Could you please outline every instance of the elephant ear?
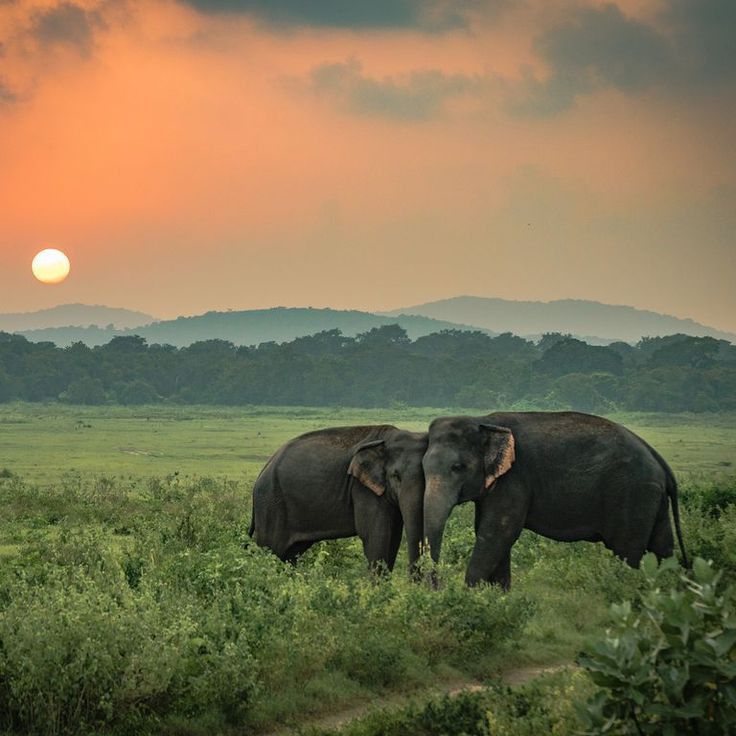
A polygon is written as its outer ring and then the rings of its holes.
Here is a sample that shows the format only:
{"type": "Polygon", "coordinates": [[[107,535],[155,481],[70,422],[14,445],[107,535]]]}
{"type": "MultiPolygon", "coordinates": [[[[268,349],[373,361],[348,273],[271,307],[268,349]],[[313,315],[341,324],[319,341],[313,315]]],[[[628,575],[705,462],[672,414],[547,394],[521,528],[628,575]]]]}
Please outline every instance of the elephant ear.
{"type": "Polygon", "coordinates": [[[353,456],[348,469],[348,474],[353,476],[378,496],[383,496],[386,487],[385,466],[385,447],[384,440],[374,440],[363,444],[358,447],[353,456]]]}
{"type": "Polygon", "coordinates": [[[507,428],[489,424],[481,424],[480,428],[484,436],[484,453],[485,489],[490,488],[498,478],[508,472],[515,460],[515,441],[512,432],[507,428]]]}

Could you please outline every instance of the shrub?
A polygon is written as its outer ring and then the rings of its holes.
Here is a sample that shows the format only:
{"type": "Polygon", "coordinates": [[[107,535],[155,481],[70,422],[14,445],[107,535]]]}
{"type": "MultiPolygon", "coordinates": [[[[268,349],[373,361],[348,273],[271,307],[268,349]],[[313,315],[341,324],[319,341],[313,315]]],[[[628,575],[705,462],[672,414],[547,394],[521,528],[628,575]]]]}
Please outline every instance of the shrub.
{"type": "Polygon", "coordinates": [[[728,509],[736,506],[736,478],[730,478],[729,480],[702,486],[687,487],[682,490],[680,495],[684,508],[692,509],[713,518],[718,518],[728,509]]]}
{"type": "Polygon", "coordinates": [[[732,581],[736,579],[736,505],[726,508],[717,515],[705,513],[699,509],[688,508],[684,509],[682,522],[685,535],[685,543],[691,558],[698,556],[712,562],[716,568],[720,569],[726,578],[732,581]]]}
{"type": "Polygon", "coordinates": [[[54,734],[115,722],[123,716],[129,724],[135,723],[167,693],[175,668],[177,649],[169,626],[157,637],[160,624],[155,611],[140,601],[136,604],[122,590],[115,596],[93,584],[78,590],[48,581],[43,588],[21,590],[0,617],[0,710],[8,721],[5,725],[35,732],[54,734]]]}
{"type": "Polygon", "coordinates": [[[639,598],[637,608],[627,602],[612,607],[613,626],[580,660],[599,689],[582,708],[588,734],[661,734],[667,736],[686,734],[712,735],[730,733],[736,728],[736,587],[721,585],[721,574],[701,558],[696,559],[691,573],[680,570],[673,558],[658,566],[655,557],[649,553],[641,563],[649,587],[639,598]]]}
{"type": "Polygon", "coordinates": [[[108,726],[136,730],[150,728],[158,720],[176,713],[190,716],[214,712],[224,723],[242,719],[250,707],[259,682],[249,640],[233,625],[228,610],[221,605],[203,606],[166,595],[161,600],[150,590],[132,590],[121,578],[104,581],[86,577],[80,567],[74,585],[70,585],[67,570],[47,571],[42,587],[26,580],[16,583],[9,603],[0,614],[0,725],[25,731],[53,734],[84,731],[108,726]]]}
{"type": "Polygon", "coordinates": [[[373,712],[336,731],[314,730],[305,732],[310,736],[436,736],[537,736],[544,733],[556,735],[576,733],[581,724],[573,704],[574,700],[590,689],[587,680],[581,672],[567,672],[541,677],[519,687],[511,688],[496,682],[481,690],[434,697],[422,706],[413,705],[395,710],[373,712]]]}

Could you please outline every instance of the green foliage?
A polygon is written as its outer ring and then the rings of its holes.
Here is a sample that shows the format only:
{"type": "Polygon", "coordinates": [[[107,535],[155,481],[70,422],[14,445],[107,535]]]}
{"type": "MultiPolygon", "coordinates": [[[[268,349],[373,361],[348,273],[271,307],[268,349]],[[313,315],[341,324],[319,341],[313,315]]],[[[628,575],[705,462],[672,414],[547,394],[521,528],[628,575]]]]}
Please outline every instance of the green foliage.
{"type": "Polygon", "coordinates": [[[92,378],[88,376],[83,376],[73,381],[68,385],[67,389],[60,394],[59,398],[63,401],[71,404],[94,405],[102,404],[105,400],[105,391],[102,382],[98,379],[92,378]]]}
{"type": "Polygon", "coordinates": [[[545,733],[558,735],[575,733],[581,724],[573,704],[576,698],[582,697],[590,688],[583,675],[577,671],[550,676],[546,676],[517,688],[510,688],[496,681],[479,691],[462,691],[454,695],[436,697],[421,706],[412,705],[400,709],[376,711],[336,731],[307,730],[305,736],[535,736],[545,733]]]}
{"type": "Polygon", "coordinates": [[[21,400],[37,402],[57,400],[74,405],[120,404],[134,406],[161,403],[196,403],[216,405],[409,406],[458,406],[482,409],[504,407],[567,408],[597,412],[619,410],[718,412],[736,409],[736,349],[725,341],[679,335],[643,340],[637,347],[619,343],[604,348],[564,335],[545,335],[538,344],[508,333],[493,337],[479,331],[446,330],[411,340],[399,325],[385,325],[348,338],[335,328],[286,343],[266,342],[256,347],[237,346],[224,339],[206,339],[183,348],[148,343],[137,335],[117,336],[105,345],[89,348],[78,343],[62,350],[51,343],[31,343],[22,337],[0,333],[0,403],[21,400]]]}
{"type": "MultiPolygon", "coordinates": [[[[391,421],[419,430],[437,411],[398,406],[390,410],[6,405],[0,411],[0,732],[241,733],[272,729],[276,722],[411,693],[441,679],[485,678],[513,664],[569,662],[585,637],[601,634],[610,602],[637,599],[647,582],[599,545],[558,543],[525,531],[513,549],[514,588],[508,596],[488,587],[466,591],[463,572],[473,544],[473,509],[471,503],[455,510],[445,532],[442,585],[438,591],[409,582],[403,549],[394,575],[374,580],[367,572],[360,542],[343,539],[316,545],[292,568],[251,544],[247,532],[253,478],[275,447],[289,437],[325,425],[391,421]],[[69,677],[54,678],[60,662],[68,663],[69,677]]],[[[617,417],[640,432],[670,459],[682,478],[684,539],[691,555],[712,559],[727,580],[736,576],[736,507],[730,502],[734,479],[722,475],[732,460],[733,416],[656,415],[617,417]]],[[[571,702],[592,687],[583,675],[449,701],[429,709],[422,728],[478,723],[493,734],[573,733],[580,729],[571,702]]],[[[440,733],[420,728],[405,712],[374,716],[382,726],[364,733],[440,733]]],[[[121,356],[154,350],[138,343],[120,343],[121,356]]]]}
{"type": "Polygon", "coordinates": [[[721,585],[721,574],[701,558],[695,558],[692,572],[681,571],[673,558],[658,566],[655,556],[649,554],[641,561],[647,587],[635,607],[628,601],[612,607],[613,627],[579,659],[600,689],[587,702],[583,710],[588,734],[659,734],[673,736],[683,734],[716,735],[733,732],[736,727],[736,587],[721,585]]]}
{"type": "Polygon", "coordinates": [[[580,340],[572,338],[566,338],[555,342],[544,352],[542,356],[535,364],[535,369],[540,373],[558,377],[572,373],[584,373],[599,372],[617,375],[621,374],[623,370],[623,360],[617,352],[606,347],[590,345],[580,340]]]}
{"type": "Polygon", "coordinates": [[[698,556],[710,561],[719,569],[727,581],[736,581],[736,478],[726,477],[717,481],[703,482],[685,486],[681,493],[683,527],[686,531],[686,544],[692,556],[698,556]]]}
{"type": "Polygon", "coordinates": [[[588,695],[591,689],[589,680],[581,671],[570,671],[559,675],[545,676],[530,682],[519,688],[498,687],[492,691],[486,714],[489,736],[536,736],[540,734],[551,734],[557,736],[579,734],[582,723],[575,703],[588,695]]]}
{"type": "Polygon", "coordinates": [[[722,480],[716,483],[694,485],[686,488],[681,492],[680,497],[683,506],[696,510],[709,517],[718,518],[730,508],[736,507],[736,477],[722,480]]]}
{"type": "Polygon", "coordinates": [[[460,570],[447,571],[447,583],[437,592],[398,573],[377,579],[369,574],[358,542],[349,540],[317,546],[294,568],[249,542],[245,529],[247,505],[241,486],[221,481],[170,476],[151,480],[144,488],[100,477],[90,484],[72,474],[57,488],[61,499],[51,519],[42,510],[54,491],[30,486],[17,479],[2,480],[3,499],[15,515],[14,530],[34,520],[16,555],[0,559],[0,729],[53,734],[93,731],[160,732],[171,724],[204,719],[216,731],[294,712],[328,677],[350,689],[375,692],[423,681],[435,667],[466,666],[467,660],[503,650],[518,638],[532,610],[524,594],[504,595],[494,587],[465,588],[460,570]]]}

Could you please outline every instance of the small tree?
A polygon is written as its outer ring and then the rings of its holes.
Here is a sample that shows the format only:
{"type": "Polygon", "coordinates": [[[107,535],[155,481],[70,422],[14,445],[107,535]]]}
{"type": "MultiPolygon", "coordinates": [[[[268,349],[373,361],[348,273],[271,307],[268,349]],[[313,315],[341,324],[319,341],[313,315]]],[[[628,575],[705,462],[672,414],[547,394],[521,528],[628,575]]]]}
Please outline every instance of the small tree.
{"type": "Polygon", "coordinates": [[[60,394],[59,398],[66,403],[86,405],[98,405],[104,403],[105,399],[105,392],[101,380],[85,376],[69,384],[67,390],[60,394]]]}
{"type": "Polygon", "coordinates": [[[636,611],[629,601],[612,607],[613,627],[578,660],[600,689],[582,708],[588,734],[655,734],[666,736],[689,734],[712,736],[736,732],[736,587],[721,585],[721,573],[714,570],[711,564],[699,558],[695,560],[692,572],[681,571],[673,557],[658,566],[654,555],[648,554],[641,563],[648,589],[641,596],[636,611]],[[677,576],[675,586],[667,585],[675,571],[677,576]]]}

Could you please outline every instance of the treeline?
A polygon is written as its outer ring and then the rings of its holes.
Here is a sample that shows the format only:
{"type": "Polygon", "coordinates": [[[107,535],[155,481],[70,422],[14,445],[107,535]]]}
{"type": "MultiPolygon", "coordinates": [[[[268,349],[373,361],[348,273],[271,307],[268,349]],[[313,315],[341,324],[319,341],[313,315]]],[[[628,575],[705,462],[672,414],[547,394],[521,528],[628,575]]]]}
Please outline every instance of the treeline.
{"type": "Polygon", "coordinates": [[[333,405],[376,407],[400,404],[419,406],[455,406],[485,409],[504,407],[570,408],[586,411],[636,410],[673,412],[736,411],[736,346],[712,338],[681,335],[643,339],[635,346],[621,342],[604,347],[591,345],[567,335],[547,334],[537,343],[507,333],[493,338],[484,333],[448,330],[411,340],[398,324],[375,328],[351,338],[334,329],[281,344],[263,343],[256,347],[238,346],[224,340],[208,340],[181,349],[170,345],[150,345],[139,336],[116,337],[104,346],[90,348],[79,342],[63,349],[49,342],[33,343],[21,336],[0,332],[0,402],[57,400],[77,404],[143,404],[165,402],[234,405],[333,405]]]}

